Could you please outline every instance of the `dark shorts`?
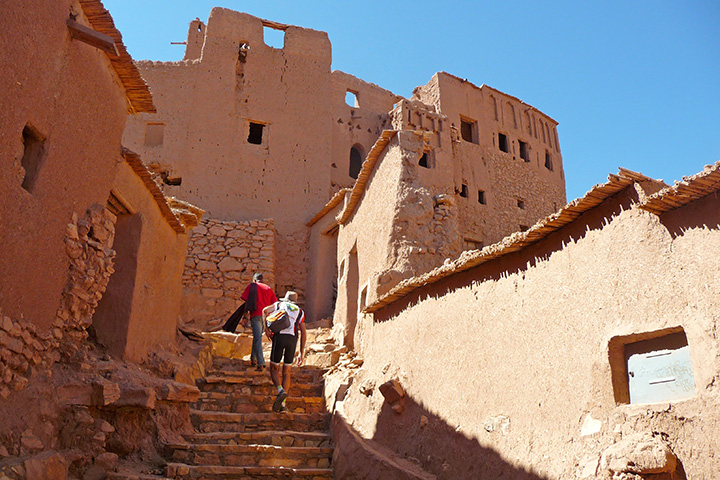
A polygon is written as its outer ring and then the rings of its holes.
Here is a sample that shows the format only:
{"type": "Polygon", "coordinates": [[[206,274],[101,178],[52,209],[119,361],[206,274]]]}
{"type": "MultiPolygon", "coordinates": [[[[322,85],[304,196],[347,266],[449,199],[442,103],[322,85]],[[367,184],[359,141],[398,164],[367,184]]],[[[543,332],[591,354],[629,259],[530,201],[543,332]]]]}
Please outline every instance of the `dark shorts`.
{"type": "Polygon", "coordinates": [[[276,334],[272,340],[272,346],[270,356],[270,362],[276,364],[283,363],[289,365],[293,363],[296,350],[297,340],[297,336],[286,334],[276,334]]]}

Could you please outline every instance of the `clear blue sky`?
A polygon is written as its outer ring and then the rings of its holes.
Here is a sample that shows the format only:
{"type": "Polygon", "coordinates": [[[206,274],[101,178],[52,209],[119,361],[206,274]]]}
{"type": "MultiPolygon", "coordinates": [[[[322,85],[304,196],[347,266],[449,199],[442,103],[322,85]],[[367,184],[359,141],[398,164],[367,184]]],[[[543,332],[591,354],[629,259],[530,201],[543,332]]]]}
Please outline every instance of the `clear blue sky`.
{"type": "Polygon", "coordinates": [[[212,6],[223,6],[271,20],[328,32],[333,48],[333,67],[408,97],[415,86],[425,84],[436,71],[447,71],[479,85],[486,84],[524,100],[557,120],[566,176],[568,201],[580,196],[622,166],[670,182],[701,171],[704,166],[720,159],[720,0],[651,1],[534,1],[530,0],[460,1],[349,1],[104,0],[135,59],[180,60],[184,46],[170,46],[171,41],[185,41],[188,23],[196,17],[206,21],[212,6]]]}

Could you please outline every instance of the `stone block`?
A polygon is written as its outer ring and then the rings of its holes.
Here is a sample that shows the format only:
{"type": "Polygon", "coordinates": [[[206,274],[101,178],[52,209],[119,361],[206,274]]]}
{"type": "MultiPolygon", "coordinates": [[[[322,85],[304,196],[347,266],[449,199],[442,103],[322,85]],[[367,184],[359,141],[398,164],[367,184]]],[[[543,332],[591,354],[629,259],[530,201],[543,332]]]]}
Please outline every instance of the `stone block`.
{"type": "Polygon", "coordinates": [[[208,228],[203,225],[198,225],[192,229],[192,232],[193,236],[201,236],[207,234],[208,230],[208,228]]]}
{"type": "Polygon", "coordinates": [[[217,266],[212,262],[206,260],[202,260],[198,262],[197,263],[196,268],[201,272],[213,272],[217,270],[217,266]]]}
{"type": "Polygon", "coordinates": [[[22,353],[23,347],[23,343],[20,339],[12,337],[4,331],[0,331],[0,345],[1,345],[18,354],[22,353]]]}
{"type": "Polygon", "coordinates": [[[202,293],[204,297],[213,298],[218,298],[222,297],[224,293],[223,290],[214,288],[202,288],[202,293]]]}
{"type": "Polygon", "coordinates": [[[120,395],[118,399],[112,403],[114,407],[137,407],[151,410],[155,408],[157,399],[155,390],[151,388],[139,387],[126,387],[120,389],[120,395]]]}
{"type": "Polygon", "coordinates": [[[242,271],[242,264],[232,257],[225,257],[218,265],[219,269],[223,272],[232,271],[242,271]]]}
{"type": "Polygon", "coordinates": [[[234,247],[229,250],[229,254],[231,257],[240,258],[245,258],[247,257],[249,252],[247,248],[241,247],[234,247]]]}
{"type": "Polygon", "coordinates": [[[25,460],[24,467],[27,480],[46,480],[50,479],[57,480],[66,480],[68,475],[68,467],[63,456],[56,452],[52,451],[46,451],[32,458],[25,460]]]}
{"type": "Polygon", "coordinates": [[[3,316],[2,318],[2,322],[0,322],[0,328],[1,328],[7,332],[9,332],[12,330],[13,324],[12,320],[8,317],[7,316],[3,316]]]}
{"type": "Polygon", "coordinates": [[[225,237],[227,232],[226,231],[222,226],[217,225],[209,228],[209,234],[213,236],[220,237],[225,237]]]}
{"type": "Polygon", "coordinates": [[[193,385],[190,385],[178,382],[168,382],[161,387],[159,396],[160,400],[176,402],[185,402],[189,403],[196,402],[199,398],[200,394],[200,390],[193,385]]]}
{"type": "Polygon", "coordinates": [[[648,433],[637,433],[628,436],[608,448],[603,452],[600,463],[601,469],[616,473],[652,474],[669,473],[675,472],[677,465],[677,459],[667,443],[661,439],[648,433]]]}
{"type": "Polygon", "coordinates": [[[96,406],[105,406],[115,402],[120,398],[121,393],[119,385],[117,383],[107,382],[98,382],[92,384],[92,404],[96,406]]]}
{"type": "Polygon", "coordinates": [[[79,384],[72,384],[60,387],[55,391],[56,397],[59,401],[60,404],[67,405],[84,405],[88,406],[92,404],[92,396],[93,388],[91,385],[79,384]]]}
{"type": "Polygon", "coordinates": [[[380,391],[385,398],[388,403],[392,405],[400,401],[405,395],[404,389],[400,383],[397,379],[393,379],[386,382],[379,387],[380,391]]]}
{"type": "Polygon", "coordinates": [[[94,463],[105,471],[109,471],[114,470],[118,463],[118,455],[114,453],[108,452],[104,452],[96,457],[94,463]]]}

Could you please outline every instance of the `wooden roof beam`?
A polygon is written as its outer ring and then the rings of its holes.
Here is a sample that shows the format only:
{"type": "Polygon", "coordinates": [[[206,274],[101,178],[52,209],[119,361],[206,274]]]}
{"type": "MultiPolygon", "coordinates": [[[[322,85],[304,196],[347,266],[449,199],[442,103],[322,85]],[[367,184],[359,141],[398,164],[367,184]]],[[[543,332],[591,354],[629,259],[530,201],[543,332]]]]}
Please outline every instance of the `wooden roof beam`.
{"type": "Polygon", "coordinates": [[[112,37],[87,27],[72,19],[73,18],[68,18],[66,22],[72,38],[78,40],[115,56],[119,56],[115,43],[112,37]]]}

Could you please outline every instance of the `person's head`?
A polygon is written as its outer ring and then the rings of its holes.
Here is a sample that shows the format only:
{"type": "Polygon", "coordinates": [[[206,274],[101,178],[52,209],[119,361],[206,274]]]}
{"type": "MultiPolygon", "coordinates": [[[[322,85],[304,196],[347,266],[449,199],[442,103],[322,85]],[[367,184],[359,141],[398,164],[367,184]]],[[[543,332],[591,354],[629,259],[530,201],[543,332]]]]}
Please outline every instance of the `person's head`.
{"type": "Polygon", "coordinates": [[[297,297],[298,297],[297,293],[293,291],[287,291],[285,295],[282,300],[282,301],[294,303],[297,301],[297,297]]]}
{"type": "Polygon", "coordinates": [[[256,272],[253,276],[253,282],[262,282],[263,280],[263,274],[259,272],[256,272]]]}

